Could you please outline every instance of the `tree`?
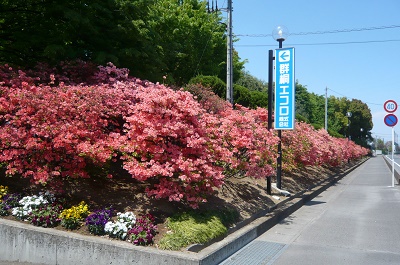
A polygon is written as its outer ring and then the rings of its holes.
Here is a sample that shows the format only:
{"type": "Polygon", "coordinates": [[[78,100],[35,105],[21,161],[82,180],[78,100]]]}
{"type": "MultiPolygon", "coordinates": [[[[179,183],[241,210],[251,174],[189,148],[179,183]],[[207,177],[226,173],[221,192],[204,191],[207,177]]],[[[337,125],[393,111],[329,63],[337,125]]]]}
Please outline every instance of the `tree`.
{"type": "Polygon", "coordinates": [[[115,2],[111,0],[105,1],[93,1],[86,3],[77,0],[65,1],[44,0],[40,1],[1,1],[1,8],[2,17],[0,27],[0,61],[17,65],[30,66],[42,61],[55,63],[61,60],[76,59],[89,59],[96,62],[113,61],[118,61],[118,54],[114,52],[118,47],[121,31],[117,29],[120,21],[115,2]]]}
{"type": "Polygon", "coordinates": [[[384,150],[382,151],[386,152],[386,148],[384,140],[379,138],[376,138],[374,142],[376,143],[374,143],[375,145],[375,149],[380,150],[384,150]]]}
{"type": "Polygon", "coordinates": [[[370,130],[372,130],[373,125],[372,120],[372,116],[371,112],[369,108],[366,104],[361,101],[356,99],[351,99],[349,111],[352,112],[352,116],[350,119],[352,122],[349,131],[353,141],[362,146],[367,147],[368,145],[367,143],[370,138],[371,140],[370,130]]]}
{"type": "MultiPolygon", "coordinates": [[[[60,61],[78,59],[95,62],[102,65],[111,62],[120,67],[129,68],[132,75],[153,81],[165,81],[169,84],[185,84],[191,78],[199,74],[210,75],[218,75],[222,79],[226,79],[226,51],[225,26],[221,23],[222,17],[220,13],[207,14],[205,1],[189,0],[182,1],[170,0],[97,0],[86,2],[76,0],[66,1],[44,0],[39,2],[31,0],[0,1],[0,62],[18,66],[31,67],[38,62],[44,62],[55,64],[60,61]]],[[[238,79],[244,64],[235,51],[234,56],[234,77],[238,79]]]]}
{"type": "Polygon", "coordinates": [[[302,120],[314,125],[314,127],[322,128],[324,125],[324,97],[308,92],[306,87],[296,82],[295,91],[296,89],[296,96],[295,98],[296,102],[295,107],[296,105],[296,115],[302,120]]]}
{"type": "MultiPolygon", "coordinates": [[[[328,99],[328,132],[332,135],[338,137],[349,137],[358,144],[367,147],[368,143],[372,139],[370,130],[372,129],[372,115],[370,110],[366,104],[359,100],[354,99],[350,101],[348,98],[337,98],[331,95],[328,99]],[[352,117],[348,118],[346,115],[347,111],[352,113],[352,117]]],[[[304,121],[313,125],[315,129],[324,128],[325,118],[325,97],[314,93],[309,93],[306,87],[296,82],[296,119],[299,121],[304,121]]]]}
{"type": "Polygon", "coordinates": [[[238,85],[240,85],[249,89],[249,90],[262,92],[267,93],[268,88],[268,84],[265,82],[253,76],[247,71],[242,71],[241,74],[240,78],[235,82],[238,85]]]}
{"type": "Polygon", "coordinates": [[[310,93],[308,93],[307,88],[296,82],[295,91],[295,111],[297,119],[300,120],[310,123],[310,118],[312,114],[312,109],[310,103],[310,93]]]}

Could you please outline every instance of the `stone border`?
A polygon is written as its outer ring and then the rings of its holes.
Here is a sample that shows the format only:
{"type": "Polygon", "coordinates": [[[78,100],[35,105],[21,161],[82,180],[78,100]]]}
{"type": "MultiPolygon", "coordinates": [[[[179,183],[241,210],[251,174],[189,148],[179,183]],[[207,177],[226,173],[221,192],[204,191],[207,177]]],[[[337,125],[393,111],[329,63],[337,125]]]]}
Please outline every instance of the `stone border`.
{"type": "Polygon", "coordinates": [[[272,227],[278,222],[294,212],[336,182],[348,174],[367,160],[367,158],[353,167],[322,182],[310,189],[288,198],[271,208],[269,212],[227,236],[223,239],[208,246],[199,246],[198,253],[186,251],[165,251],[147,247],[134,246],[126,242],[93,236],[86,236],[70,232],[38,227],[19,222],[0,218],[0,237],[1,241],[0,254],[0,260],[28,262],[38,264],[55,265],[74,265],[78,262],[85,265],[118,264],[136,264],[157,265],[161,264],[182,265],[211,265],[220,263],[272,227]]]}

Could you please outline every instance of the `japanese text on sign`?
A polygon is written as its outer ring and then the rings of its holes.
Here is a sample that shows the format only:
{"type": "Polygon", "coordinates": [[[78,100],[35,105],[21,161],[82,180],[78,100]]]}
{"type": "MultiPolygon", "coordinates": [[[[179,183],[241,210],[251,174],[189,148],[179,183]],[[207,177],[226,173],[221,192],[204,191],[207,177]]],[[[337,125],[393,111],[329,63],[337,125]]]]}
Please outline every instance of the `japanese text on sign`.
{"type": "Polygon", "coordinates": [[[295,92],[294,88],[295,84],[294,79],[294,48],[276,49],[276,53],[275,82],[276,83],[275,90],[275,129],[283,130],[284,129],[289,130],[294,128],[294,123],[295,117],[294,112],[295,92]]]}

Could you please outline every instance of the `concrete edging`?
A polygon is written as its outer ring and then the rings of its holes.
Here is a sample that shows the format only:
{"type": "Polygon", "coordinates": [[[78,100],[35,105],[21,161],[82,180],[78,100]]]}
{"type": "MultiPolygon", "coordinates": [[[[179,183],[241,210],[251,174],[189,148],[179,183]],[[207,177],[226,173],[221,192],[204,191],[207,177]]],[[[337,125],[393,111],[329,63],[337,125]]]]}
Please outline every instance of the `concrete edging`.
{"type": "Polygon", "coordinates": [[[325,180],[317,186],[309,190],[295,195],[281,202],[271,209],[272,211],[261,217],[256,219],[249,224],[228,235],[224,239],[204,248],[197,253],[187,251],[183,252],[177,251],[165,251],[147,247],[138,247],[126,242],[101,237],[80,235],[76,233],[38,227],[15,221],[0,218],[0,237],[1,241],[0,254],[0,260],[28,262],[39,264],[54,265],[76,265],[78,260],[80,264],[90,265],[113,264],[137,264],[156,265],[160,264],[187,265],[211,265],[220,263],[272,227],[278,222],[297,210],[307,202],[312,199],[366,161],[366,159],[355,166],[342,173],[325,180]]]}

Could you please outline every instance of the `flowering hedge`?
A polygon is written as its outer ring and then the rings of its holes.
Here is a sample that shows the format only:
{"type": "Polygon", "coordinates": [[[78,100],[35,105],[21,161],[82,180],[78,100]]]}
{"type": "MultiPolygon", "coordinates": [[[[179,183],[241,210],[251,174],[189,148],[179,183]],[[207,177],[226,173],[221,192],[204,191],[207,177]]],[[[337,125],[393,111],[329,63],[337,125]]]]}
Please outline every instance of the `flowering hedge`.
{"type": "MultiPolygon", "coordinates": [[[[264,177],[274,172],[278,139],[273,131],[267,131],[267,110],[259,108],[254,111],[238,105],[233,110],[230,104],[224,102],[203,93],[198,102],[190,92],[170,88],[128,76],[128,69],[117,69],[113,64],[96,68],[91,64],[78,61],[74,63],[64,63],[54,69],[39,64],[36,71],[20,71],[4,65],[0,69],[0,163],[5,163],[8,175],[21,175],[37,183],[53,183],[66,178],[89,177],[88,168],[93,167],[107,168],[108,163],[121,159],[124,169],[137,180],[148,183],[147,194],[159,198],[167,198],[171,201],[184,201],[195,207],[217,188],[221,187],[225,177],[239,173],[252,177],[264,177]]],[[[297,165],[324,164],[337,165],[348,159],[356,158],[366,152],[350,142],[332,138],[322,131],[317,131],[304,124],[299,124],[295,132],[283,132],[284,159],[287,170],[297,165]]],[[[199,86],[193,86],[191,90],[202,90],[199,86]]]]}
{"type": "Polygon", "coordinates": [[[324,130],[316,130],[309,124],[302,122],[296,122],[296,130],[283,132],[282,135],[283,156],[284,160],[283,165],[287,170],[300,165],[308,165],[319,166],[324,165],[334,167],[342,165],[350,160],[359,158],[368,154],[368,150],[367,149],[357,145],[355,143],[344,138],[336,138],[331,136],[324,130]]]}

